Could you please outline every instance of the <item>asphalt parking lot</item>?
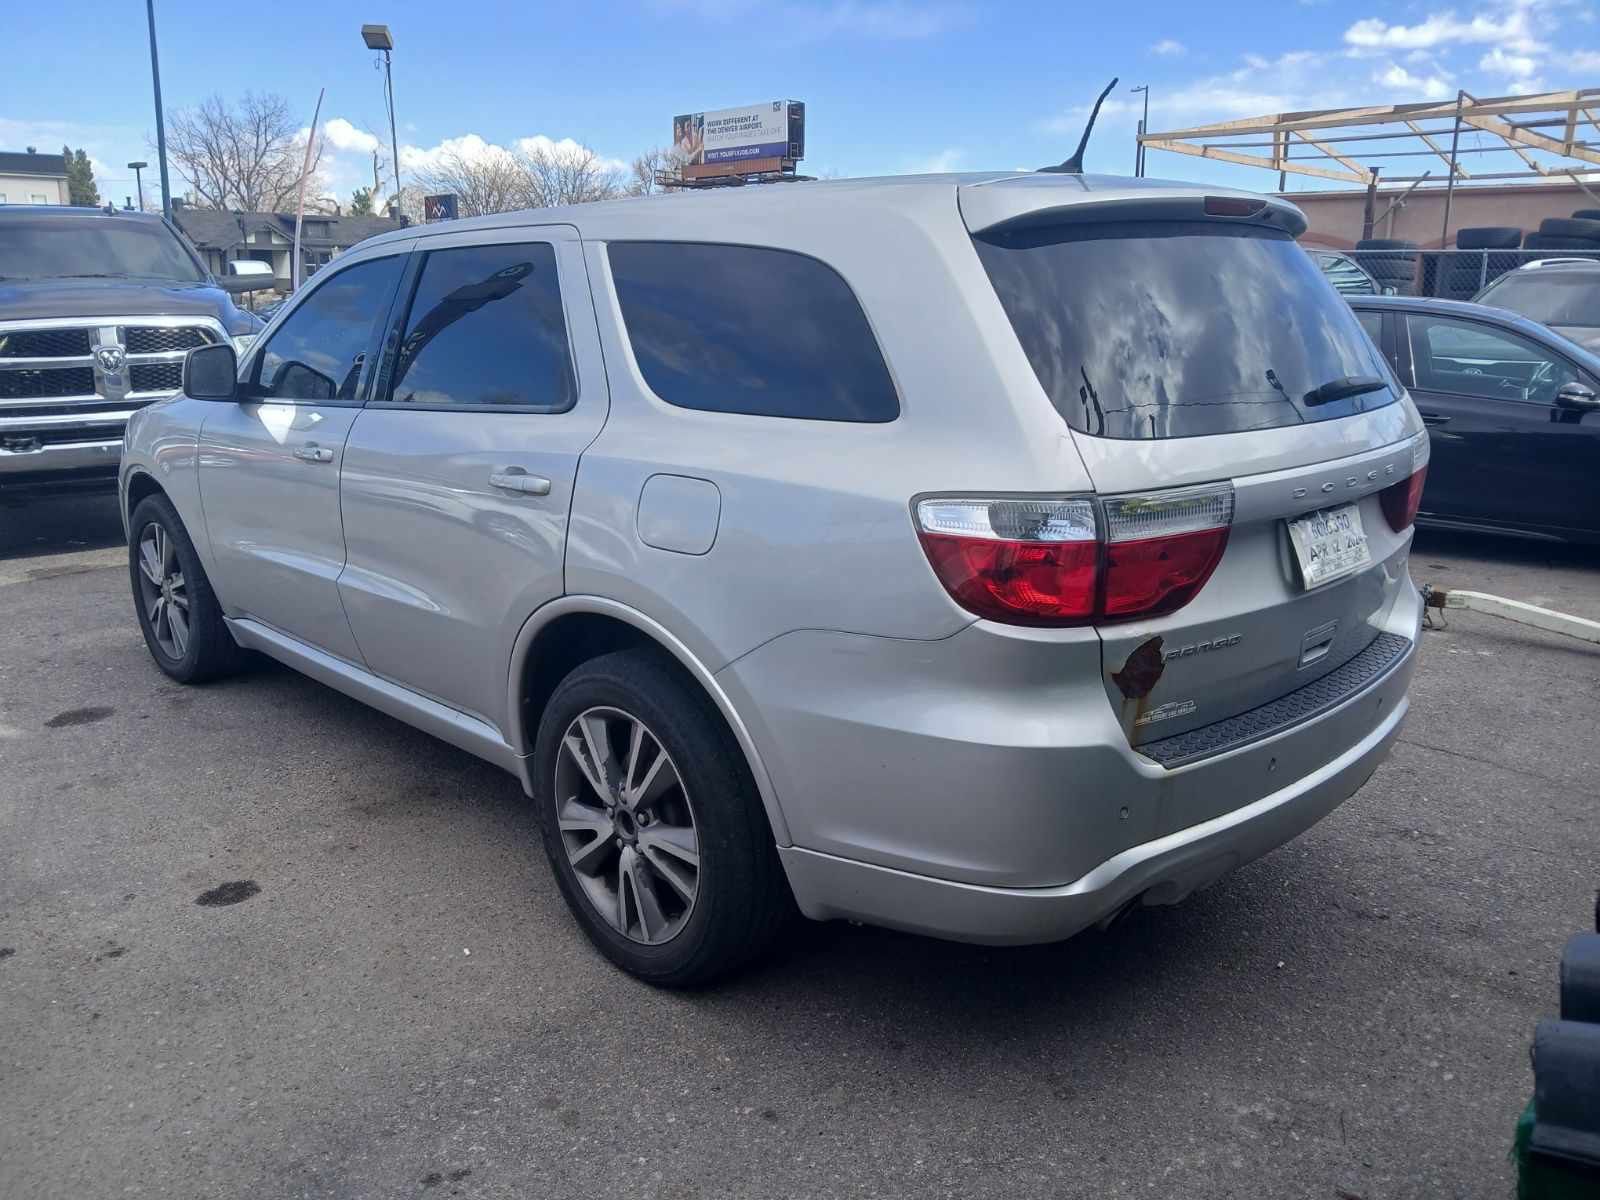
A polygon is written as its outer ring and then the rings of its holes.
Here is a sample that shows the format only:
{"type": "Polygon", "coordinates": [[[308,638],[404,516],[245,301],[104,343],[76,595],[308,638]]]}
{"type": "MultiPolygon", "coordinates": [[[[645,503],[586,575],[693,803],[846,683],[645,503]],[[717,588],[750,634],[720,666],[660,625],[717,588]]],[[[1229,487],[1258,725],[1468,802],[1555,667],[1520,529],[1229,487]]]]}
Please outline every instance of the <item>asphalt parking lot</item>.
{"type": "MultiPolygon", "coordinates": [[[[1536,1019],[1554,1013],[1560,945],[1590,919],[1600,872],[1594,808],[1600,651],[1468,613],[1426,636],[1412,715],[1396,753],[1358,796],[1305,836],[1175,909],[1139,911],[1110,930],[1051,947],[997,951],[838,925],[801,931],[775,960],[710,993],[664,994],[630,981],[592,952],[561,904],[521,790],[508,775],[274,665],[205,689],[179,688],[151,665],[131,615],[113,502],[98,498],[0,511],[0,1196],[649,1197],[1509,1197],[1511,1128],[1531,1089],[1528,1049],[1536,1019]]],[[[1600,619],[1600,554],[1422,533],[1412,563],[1418,581],[1479,588],[1600,619]]]]}

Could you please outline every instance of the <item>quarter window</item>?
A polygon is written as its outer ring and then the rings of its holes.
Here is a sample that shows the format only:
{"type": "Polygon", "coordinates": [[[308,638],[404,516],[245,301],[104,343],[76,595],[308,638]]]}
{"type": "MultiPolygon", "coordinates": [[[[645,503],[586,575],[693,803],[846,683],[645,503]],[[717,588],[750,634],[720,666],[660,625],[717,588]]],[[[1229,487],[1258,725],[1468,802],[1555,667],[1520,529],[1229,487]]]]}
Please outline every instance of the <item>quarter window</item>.
{"type": "Polygon", "coordinates": [[[402,256],[392,256],[355,264],[328,278],[285,318],[284,322],[257,356],[251,391],[256,397],[288,401],[352,401],[357,398],[361,374],[377,323],[385,318],[402,270],[402,256]]]}
{"type": "Polygon", "coordinates": [[[661,400],[685,408],[766,416],[854,422],[886,422],[899,416],[899,402],[890,374],[858,300],[838,273],[813,257],[769,248],[693,243],[613,243],[608,250],[610,267],[629,340],[644,380],[661,400]]]}
{"type": "Polygon", "coordinates": [[[577,395],[553,246],[547,243],[485,245],[437,250],[427,253],[416,287],[394,371],[391,399],[394,403],[423,406],[454,406],[560,412],[571,408],[577,395]]]}

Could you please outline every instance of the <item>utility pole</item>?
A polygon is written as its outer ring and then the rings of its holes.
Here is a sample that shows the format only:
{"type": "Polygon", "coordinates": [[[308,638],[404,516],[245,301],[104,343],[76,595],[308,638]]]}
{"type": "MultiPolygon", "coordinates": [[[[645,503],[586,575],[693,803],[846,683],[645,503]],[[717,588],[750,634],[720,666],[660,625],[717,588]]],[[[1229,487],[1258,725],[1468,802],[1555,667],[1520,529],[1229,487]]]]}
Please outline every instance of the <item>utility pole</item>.
{"type": "Polygon", "coordinates": [[[161,91],[154,10],[154,0],[147,0],[147,10],[156,124],[158,160],[162,193],[162,208],[164,216],[170,221],[172,215],[171,198],[165,143],[163,105],[161,91]]]}
{"type": "Polygon", "coordinates": [[[1145,171],[1145,150],[1142,138],[1148,131],[1148,115],[1149,85],[1141,85],[1136,87],[1130,88],[1130,92],[1143,94],[1143,110],[1138,129],[1139,135],[1136,152],[1135,177],[1144,177],[1145,171]]]}

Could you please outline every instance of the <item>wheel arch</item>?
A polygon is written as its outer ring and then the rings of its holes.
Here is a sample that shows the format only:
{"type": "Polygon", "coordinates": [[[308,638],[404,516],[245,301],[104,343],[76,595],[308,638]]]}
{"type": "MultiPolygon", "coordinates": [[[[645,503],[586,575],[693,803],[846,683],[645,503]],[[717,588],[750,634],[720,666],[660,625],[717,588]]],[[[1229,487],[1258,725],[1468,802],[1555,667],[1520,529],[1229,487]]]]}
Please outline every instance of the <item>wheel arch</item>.
{"type": "Polygon", "coordinates": [[[130,523],[133,510],[147,496],[155,494],[166,495],[165,490],[153,475],[141,468],[135,468],[129,472],[124,481],[121,514],[126,538],[131,532],[130,523]]]}
{"type": "MultiPolygon", "coordinates": [[[[507,707],[513,750],[527,761],[533,750],[531,730],[553,689],[573,667],[601,654],[633,646],[651,646],[666,651],[714,704],[742,752],[755,783],[777,845],[786,846],[791,842],[771,778],[746,724],[713,674],[678,637],[658,622],[623,603],[597,596],[567,596],[543,606],[525,621],[514,644],[509,673],[507,707]]],[[[523,774],[525,787],[531,783],[531,761],[523,774]]]]}

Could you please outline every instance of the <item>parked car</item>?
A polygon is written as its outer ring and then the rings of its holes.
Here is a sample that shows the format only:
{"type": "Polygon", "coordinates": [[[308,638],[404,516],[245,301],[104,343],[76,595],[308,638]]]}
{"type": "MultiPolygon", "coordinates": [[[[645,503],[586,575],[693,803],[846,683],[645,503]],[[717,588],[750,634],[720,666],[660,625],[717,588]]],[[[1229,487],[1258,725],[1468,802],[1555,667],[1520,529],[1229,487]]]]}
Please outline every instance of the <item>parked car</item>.
{"type": "Polygon", "coordinates": [[[1508,310],[1550,327],[1566,338],[1592,350],[1600,350],[1600,261],[1581,258],[1553,258],[1533,261],[1503,274],[1474,296],[1474,302],[1508,310]]]}
{"type": "Polygon", "coordinates": [[[240,309],[209,275],[182,235],[158,215],[75,207],[0,205],[0,492],[52,490],[85,486],[115,488],[125,422],[132,411],[178,390],[184,354],[190,347],[228,342],[242,351],[263,323],[240,309]]]}
{"type": "Polygon", "coordinates": [[[1168,904],[1301,832],[1357,790],[1387,750],[1405,714],[1421,605],[1405,569],[1427,433],[1356,319],[1294,242],[1305,219],[1279,199],[1099,177],[1040,173],[852,181],[513,213],[409,230],[364,242],[313,277],[237,367],[228,343],[190,352],[183,395],[140,411],[130,424],[122,490],[137,618],[158,667],[189,683],[230,670],[240,646],[263,652],[517,774],[532,797],[560,890],[591,940],[620,966],[658,984],[700,982],[745,960],[769,940],[788,909],[985,943],[1062,939],[1135,903],[1168,904]]]}
{"type": "Polygon", "coordinates": [[[1600,541],[1600,357],[1543,325],[1503,309],[1463,302],[1409,297],[1361,297],[1350,303],[1411,394],[1432,436],[1432,457],[1418,520],[1423,523],[1584,542],[1600,541]]]}
{"type": "Polygon", "coordinates": [[[1334,288],[1343,295],[1366,295],[1379,294],[1383,291],[1370,274],[1350,257],[1338,252],[1308,248],[1307,252],[1334,288]]]}

